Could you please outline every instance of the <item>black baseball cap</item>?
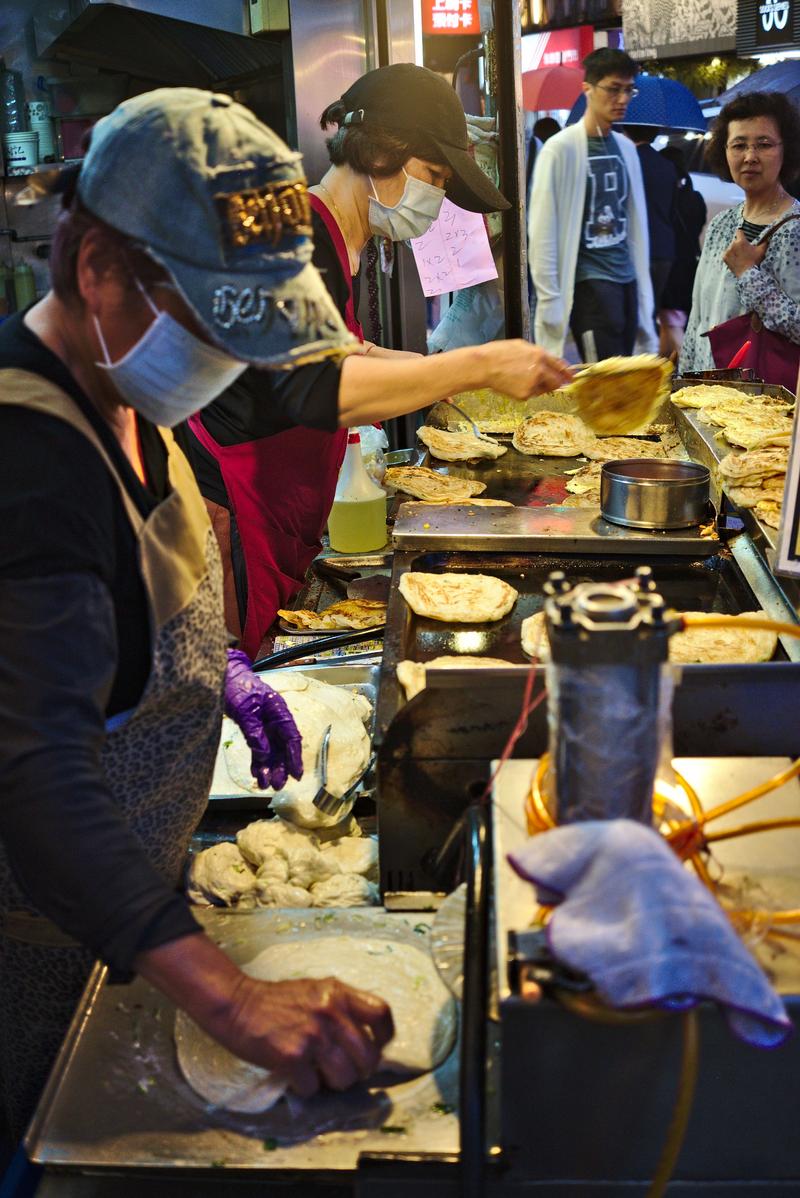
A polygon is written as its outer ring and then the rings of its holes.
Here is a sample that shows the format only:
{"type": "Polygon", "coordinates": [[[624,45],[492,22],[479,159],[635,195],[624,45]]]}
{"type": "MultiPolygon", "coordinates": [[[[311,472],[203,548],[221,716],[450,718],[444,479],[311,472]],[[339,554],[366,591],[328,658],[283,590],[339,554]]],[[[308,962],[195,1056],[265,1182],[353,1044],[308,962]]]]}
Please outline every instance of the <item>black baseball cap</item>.
{"type": "Polygon", "coordinates": [[[446,186],[446,194],[457,205],[469,211],[486,213],[508,209],[510,204],[476,163],[470,153],[465,114],[455,90],[441,77],[429,69],[409,63],[398,63],[376,69],[360,77],[340,98],[347,108],[343,125],[378,126],[390,132],[409,136],[410,145],[416,142],[431,147],[418,155],[449,166],[454,173],[446,186]]]}

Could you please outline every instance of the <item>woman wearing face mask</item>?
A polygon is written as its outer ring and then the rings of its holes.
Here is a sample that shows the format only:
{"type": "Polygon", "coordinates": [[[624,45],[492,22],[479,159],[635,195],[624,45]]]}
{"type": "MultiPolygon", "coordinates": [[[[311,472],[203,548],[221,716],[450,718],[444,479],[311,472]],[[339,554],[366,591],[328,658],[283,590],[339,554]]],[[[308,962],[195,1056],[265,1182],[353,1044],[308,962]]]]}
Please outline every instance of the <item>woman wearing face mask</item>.
{"type": "Polygon", "coordinates": [[[252,673],[243,653],[226,651],[218,548],[191,471],[168,429],[210,400],[251,364],[282,369],[296,359],[341,352],[352,342],[310,261],[310,211],[298,158],[249,112],[224,96],[188,89],[162,89],[127,101],[95,126],[88,155],[67,190],[51,253],[53,290],[0,331],[0,1150],[22,1134],[96,956],[121,977],[138,970],[234,1053],[285,1073],[299,1093],[312,1093],[322,1081],[343,1088],[372,1070],[392,1029],[386,1004],[333,982],[303,981],[269,985],[246,978],[202,932],[179,890],[189,840],[206,806],[223,709],[239,723],[253,749],[252,771],[262,787],[302,774],[299,736],[284,702],[252,673]],[[234,303],[249,319],[229,320],[234,303]]]}
{"type": "Polygon", "coordinates": [[[367,73],[322,113],[321,127],[339,126],[327,143],[332,166],[312,193],[316,265],[348,326],[362,343],[362,353],[337,364],[303,366],[282,377],[248,371],[218,400],[191,420],[186,446],[220,541],[226,576],[226,619],[247,653],[255,656],[276,614],[300,588],[307,568],[320,548],[320,539],[331,507],[348,428],[415,411],[462,390],[489,386],[521,399],[562,386],[572,375],[566,364],[524,341],[500,341],[429,357],[381,348],[365,341],[357,318],[360,257],[373,235],[397,242],[422,235],[438,215],[445,194],[464,209],[485,213],[509,206],[469,154],[465,115],[454,90],[437,74],[411,64],[396,64],[367,73]]]}

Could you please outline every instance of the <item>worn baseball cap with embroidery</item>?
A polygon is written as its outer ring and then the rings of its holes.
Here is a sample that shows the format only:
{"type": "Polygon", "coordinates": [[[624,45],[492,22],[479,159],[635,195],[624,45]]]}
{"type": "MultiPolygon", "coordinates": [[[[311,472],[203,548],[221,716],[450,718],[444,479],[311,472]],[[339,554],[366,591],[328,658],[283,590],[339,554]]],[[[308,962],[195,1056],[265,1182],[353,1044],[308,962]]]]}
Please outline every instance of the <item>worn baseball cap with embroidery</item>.
{"type": "Polygon", "coordinates": [[[77,182],[77,195],[90,212],[132,239],[170,272],[178,289],[214,342],[233,356],[259,366],[286,368],[347,351],[356,345],[312,261],[311,211],[300,158],[246,108],[225,95],[189,88],[162,88],[126,100],[94,126],[90,145],[77,182]]]}

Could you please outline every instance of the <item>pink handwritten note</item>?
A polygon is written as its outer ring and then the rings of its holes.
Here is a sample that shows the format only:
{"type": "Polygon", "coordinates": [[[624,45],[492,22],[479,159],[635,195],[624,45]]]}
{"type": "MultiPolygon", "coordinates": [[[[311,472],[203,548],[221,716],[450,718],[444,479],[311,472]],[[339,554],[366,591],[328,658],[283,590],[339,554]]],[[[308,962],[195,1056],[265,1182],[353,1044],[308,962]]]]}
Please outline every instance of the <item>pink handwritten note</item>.
{"type": "Polygon", "coordinates": [[[416,262],[424,295],[430,297],[459,290],[498,277],[483,218],[480,214],[465,211],[445,198],[439,216],[424,235],[410,241],[416,262]]]}

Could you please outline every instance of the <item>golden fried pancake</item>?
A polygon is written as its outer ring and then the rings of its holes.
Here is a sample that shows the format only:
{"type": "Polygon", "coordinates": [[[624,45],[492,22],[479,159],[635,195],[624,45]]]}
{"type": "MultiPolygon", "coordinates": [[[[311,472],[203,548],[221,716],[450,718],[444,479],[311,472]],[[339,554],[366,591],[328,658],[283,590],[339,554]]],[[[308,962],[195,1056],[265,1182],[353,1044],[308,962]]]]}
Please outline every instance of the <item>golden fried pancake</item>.
{"type": "Polygon", "coordinates": [[[600,437],[585,451],[588,458],[592,461],[600,462],[633,458],[663,458],[667,456],[661,443],[632,437],[612,437],[600,437]]]}
{"type": "Polygon", "coordinates": [[[635,431],[651,421],[669,394],[669,382],[674,368],[668,360],[652,354],[643,354],[630,357],[611,357],[583,368],[568,390],[577,403],[580,414],[587,425],[598,434],[623,434],[635,431]]]}
{"type": "Polygon", "coordinates": [[[335,629],[364,629],[385,624],[387,607],[386,603],[363,599],[341,600],[320,612],[316,612],[305,609],[289,610],[279,609],[277,613],[286,623],[297,628],[312,631],[335,629]]]}
{"type": "Polygon", "coordinates": [[[561,412],[542,410],[531,415],[516,428],[512,442],[519,452],[530,455],[562,457],[582,456],[596,440],[595,436],[579,417],[561,412]]]}
{"type": "Polygon", "coordinates": [[[447,476],[425,467],[400,466],[387,468],[384,477],[384,485],[427,502],[439,502],[449,500],[453,502],[462,502],[482,493],[486,488],[486,484],[472,480],[447,476]]]}
{"type": "Polygon", "coordinates": [[[566,489],[570,494],[578,496],[591,495],[596,497],[595,502],[599,505],[601,476],[603,461],[593,461],[583,467],[570,477],[566,484],[566,489]]]}
{"type": "MultiPolygon", "coordinates": [[[[671,636],[669,644],[669,660],[676,663],[726,663],[739,664],[769,661],[777,646],[777,635],[769,631],[750,629],[733,625],[708,628],[691,628],[671,636]]],[[[745,615],[765,614],[759,613],[741,613],[745,615]]]]}
{"type": "Polygon", "coordinates": [[[693,385],[688,385],[672,393],[671,400],[677,407],[692,409],[700,409],[709,404],[729,401],[738,400],[742,393],[734,388],[719,384],[698,383],[693,385]]]}
{"type": "Polygon", "coordinates": [[[408,572],[400,578],[399,589],[409,606],[417,615],[447,622],[480,623],[498,620],[511,611],[519,593],[506,582],[496,577],[480,574],[472,574],[408,572]]]}
{"type": "Polygon", "coordinates": [[[417,436],[429,449],[434,457],[446,461],[459,461],[479,459],[496,459],[507,452],[507,447],[489,439],[479,439],[470,432],[439,429],[427,426],[417,429],[417,436]]]}
{"type": "Polygon", "coordinates": [[[753,480],[758,480],[786,473],[788,466],[788,450],[781,447],[772,447],[740,453],[734,452],[729,453],[719,461],[719,473],[723,479],[740,485],[753,480]]]}

